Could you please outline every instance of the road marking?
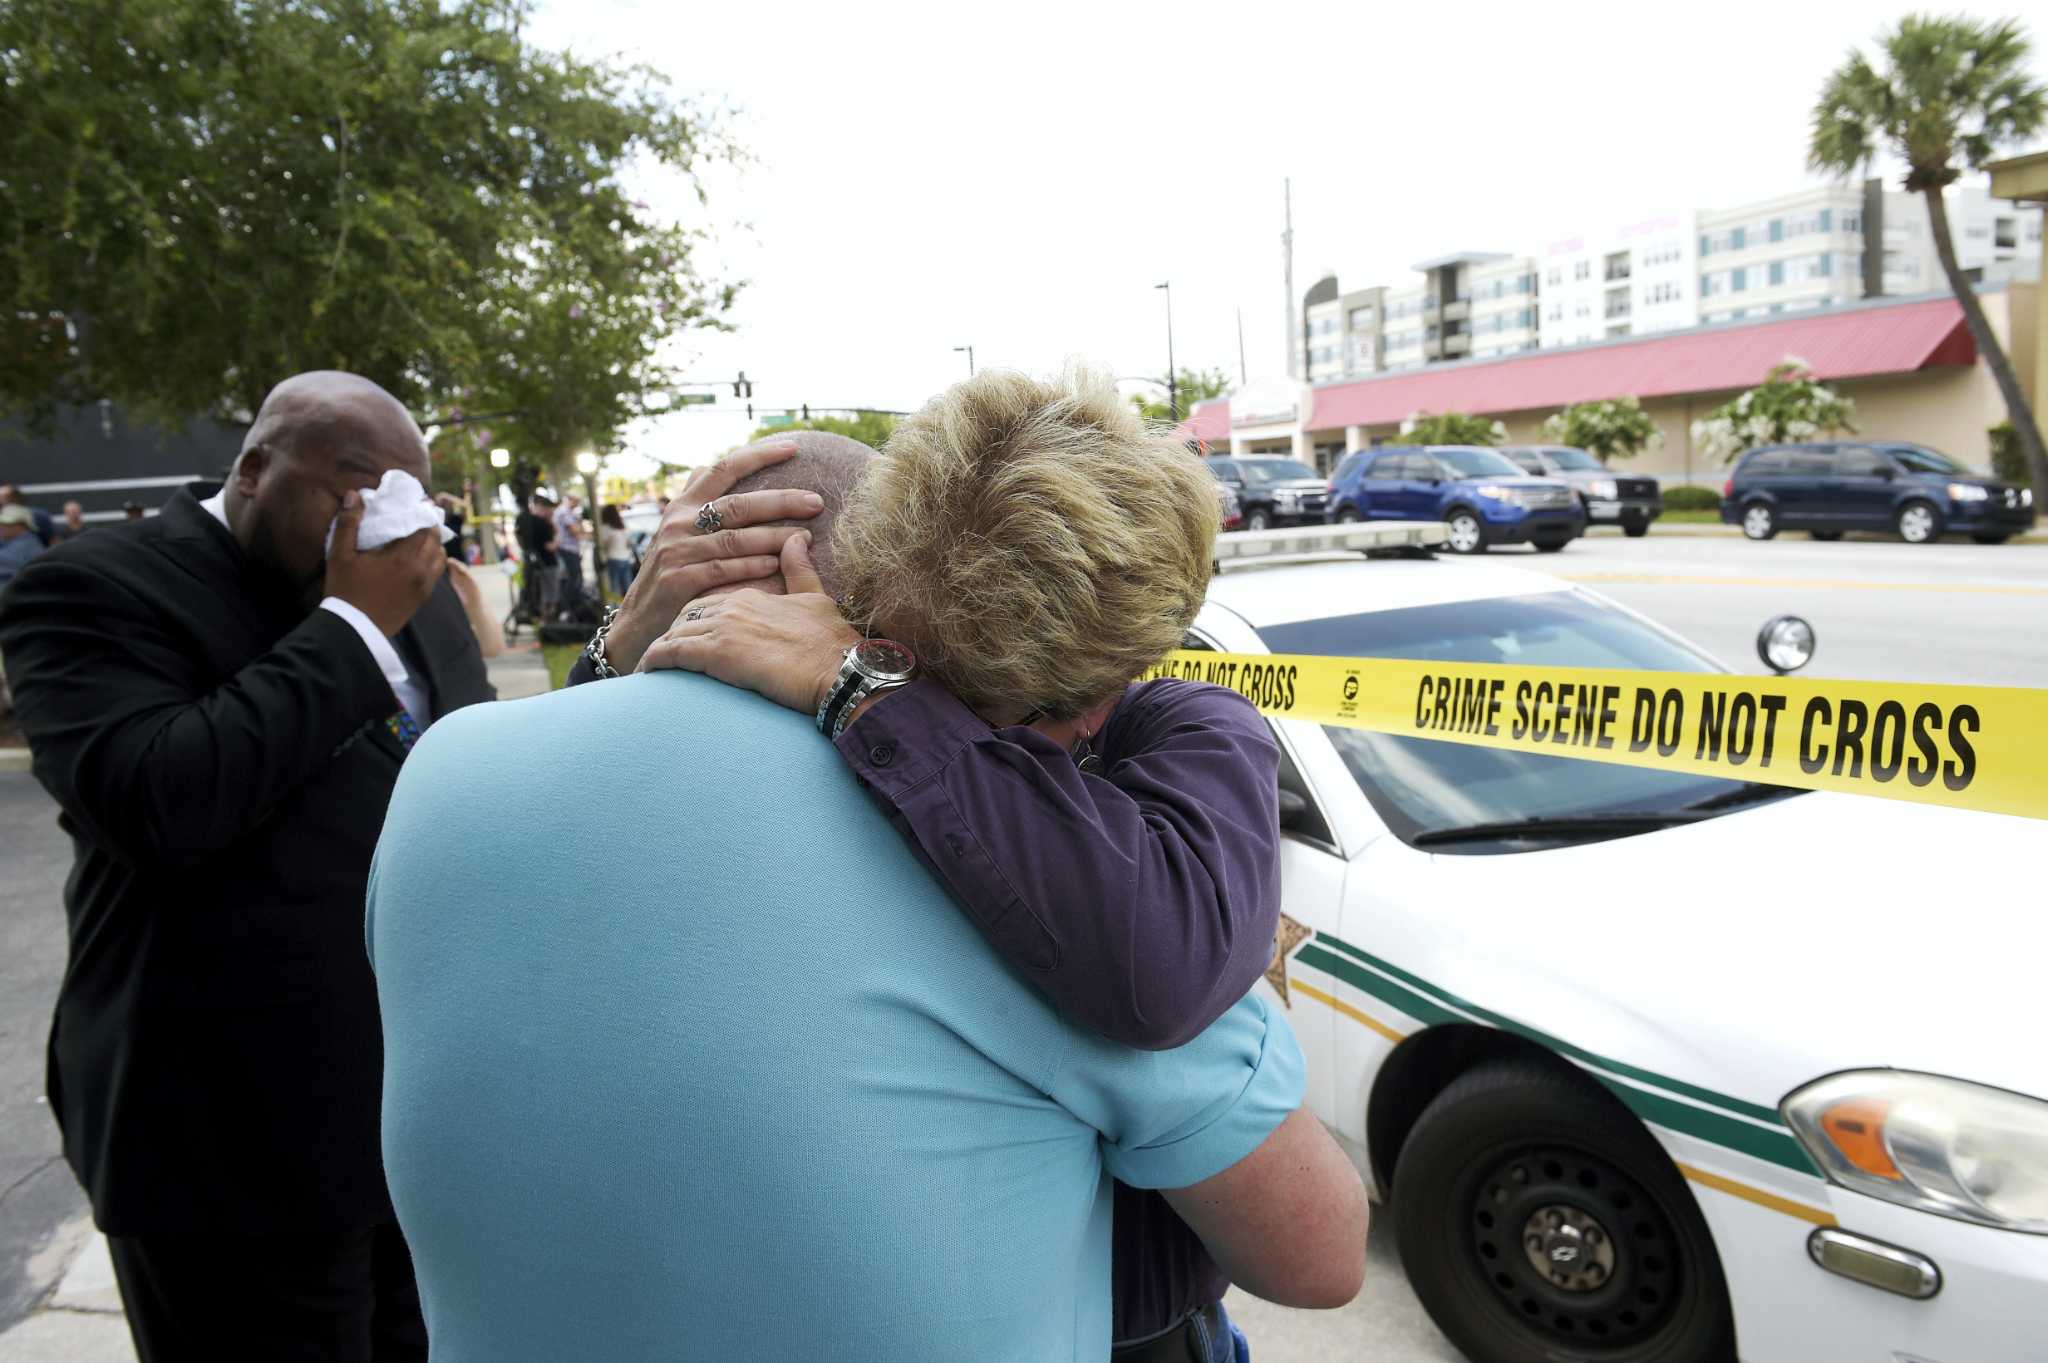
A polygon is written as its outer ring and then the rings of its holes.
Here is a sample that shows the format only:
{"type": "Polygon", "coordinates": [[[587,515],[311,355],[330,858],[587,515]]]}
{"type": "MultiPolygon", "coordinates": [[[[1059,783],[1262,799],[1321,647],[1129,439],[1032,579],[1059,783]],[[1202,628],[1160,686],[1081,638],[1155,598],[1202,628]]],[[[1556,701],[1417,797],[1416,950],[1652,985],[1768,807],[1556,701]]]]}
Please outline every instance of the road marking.
{"type": "Polygon", "coordinates": [[[1399,1043],[1406,1038],[1403,1034],[1353,1006],[1297,978],[1290,978],[1290,984],[1292,991],[1317,1001],[1361,1023],[1392,1042],[1399,1043]]]}
{"type": "Polygon", "coordinates": [[[1573,573],[1555,575],[1573,582],[1645,585],[1697,585],[1757,587],[1779,589],[1910,591],[1949,594],[1973,594],[2048,597],[2048,587],[2005,585],[1918,582],[1889,582],[1862,580],[1728,577],[1698,575],[1609,573],[1573,573]]]}
{"type": "Polygon", "coordinates": [[[1829,1212],[1773,1194],[1681,1162],[1674,1161],[1680,1172],[1689,1179],[1700,1184],[1818,1226],[1833,1227],[1838,1225],[1837,1219],[1829,1212]]]}

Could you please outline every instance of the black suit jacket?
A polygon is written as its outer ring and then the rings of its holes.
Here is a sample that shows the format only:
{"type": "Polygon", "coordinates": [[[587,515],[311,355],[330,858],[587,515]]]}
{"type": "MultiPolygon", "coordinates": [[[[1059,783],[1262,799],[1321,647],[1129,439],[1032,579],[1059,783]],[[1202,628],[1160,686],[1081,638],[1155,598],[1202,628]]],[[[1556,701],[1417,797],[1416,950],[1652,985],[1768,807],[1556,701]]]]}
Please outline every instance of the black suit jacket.
{"type": "MultiPolygon", "coordinates": [[[[392,1220],[380,1159],[381,1032],[363,937],[366,874],[404,751],[386,725],[398,702],[359,636],[334,612],[314,610],[248,562],[231,536],[196,500],[213,489],[195,486],[175,495],[159,517],[71,540],[31,561],[0,599],[0,646],[38,778],[56,799],[76,853],[66,892],[71,951],[49,1042],[49,1092],[70,1164],[91,1195],[100,1227],[115,1234],[191,1231],[342,1231],[392,1220]]],[[[411,672],[425,679],[434,715],[495,696],[459,600],[444,580],[398,640],[411,672]]]]}

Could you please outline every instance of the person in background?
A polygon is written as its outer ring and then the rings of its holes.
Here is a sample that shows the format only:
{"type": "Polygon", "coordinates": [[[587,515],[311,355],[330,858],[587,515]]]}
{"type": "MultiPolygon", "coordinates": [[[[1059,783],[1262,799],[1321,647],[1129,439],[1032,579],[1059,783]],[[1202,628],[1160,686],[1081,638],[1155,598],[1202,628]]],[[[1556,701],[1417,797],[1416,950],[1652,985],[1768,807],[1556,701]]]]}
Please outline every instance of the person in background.
{"type": "Polygon", "coordinates": [[[146,508],[139,502],[132,500],[124,503],[123,509],[126,520],[130,522],[140,521],[145,518],[146,508]]]}
{"type": "Polygon", "coordinates": [[[54,527],[53,542],[61,542],[75,537],[90,528],[84,517],[82,504],[74,499],[64,502],[62,510],[62,520],[54,527]]]}
{"type": "Polygon", "coordinates": [[[446,526],[452,531],[454,538],[445,543],[444,548],[447,555],[451,560],[464,563],[468,561],[467,546],[464,538],[465,516],[463,501],[451,493],[443,492],[436,495],[434,499],[442,509],[446,526]]]}
{"type": "Polygon", "coordinates": [[[547,494],[537,490],[530,496],[528,509],[520,514],[515,524],[515,537],[523,560],[525,607],[534,619],[542,623],[554,621],[560,602],[560,571],[556,549],[556,531],[553,520],[554,502],[547,494]]]}
{"type": "Polygon", "coordinates": [[[45,547],[34,533],[34,521],[29,508],[12,502],[0,506],[0,591],[4,589],[14,576],[34,558],[43,552],[45,547]]]}
{"type": "Polygon", "coordinates": [[[556,538],[555,551],[560,574],[559,597],[565,608],[576,602],[584,595],[582,550],[584,523],[578,497],[571,492],[554,511],[552,517],[556,538]]]}
{"type": "Polygon", "coordinates": [[[55,523],[47,511],[29,505],[24,494],[17,484],[0,484],[0,506],[18,505],[28,512],[31,518],[31,530],[41,547],[49,547],[55,541],[55,523]]]}
{"type": "Polygon", "coordinates": [[[631,585],[634,570],[631,552],[620,509],[617,504],[606,504],[601,511],[601,528],[599,532],[599,552],[612,595],[616,598],[622,598],[631,585]]]}
{"type": "Polygon", "coordinates": [[[195,484],[173,493],[159,516],[85,535],[30,562],[0,599],[0,641],[36,777],[54,798],[77,861],[64,889],[70,950],[47,1045],[49,1107],[104,1232],[140,1363],[220,1359],[385,1363],[425,1359],[425,1335],[409,1257],[388,1198],[378,1143],[383,1043],[362,933],[366,878],[388,799],[415,738],[456,710],[494,697],[433,529],[367,552],[357,548],[365,491],[394,468],[429,477],[425,439],[402,404],[367,378],[320,371],[284,380],[263,401],[225,485],[195,484]]]}

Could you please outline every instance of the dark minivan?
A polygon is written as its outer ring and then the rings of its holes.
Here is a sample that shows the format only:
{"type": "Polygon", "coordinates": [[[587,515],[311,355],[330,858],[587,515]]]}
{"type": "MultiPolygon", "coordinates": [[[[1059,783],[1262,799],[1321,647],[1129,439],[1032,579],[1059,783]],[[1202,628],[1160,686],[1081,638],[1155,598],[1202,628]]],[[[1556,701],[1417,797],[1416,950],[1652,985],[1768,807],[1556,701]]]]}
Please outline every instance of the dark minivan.
{"type": "Polygon", "coordinates": [[[1966,533],[1981,544],[1997,544],[2032,527],[2035,514],[2032,491],[1981,475],[1936,450],[1915,444],[1895,442],[1827,442],[1762,447],[1743,455],[1723,490],[1721,520],[1740,526],[1750,539],[1767,540],[1782,530],[1807,530],[1818,540],[1836,540],[1847,530],[1891,530],[1908,543],[1933,543],[1946,533],[1966,533]]]}

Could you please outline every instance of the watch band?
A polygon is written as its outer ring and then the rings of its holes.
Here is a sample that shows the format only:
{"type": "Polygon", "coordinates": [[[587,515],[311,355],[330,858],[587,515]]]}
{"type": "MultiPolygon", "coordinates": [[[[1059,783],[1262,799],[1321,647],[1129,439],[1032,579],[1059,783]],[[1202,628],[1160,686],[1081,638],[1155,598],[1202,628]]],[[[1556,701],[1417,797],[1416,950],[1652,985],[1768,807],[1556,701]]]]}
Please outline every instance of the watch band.
{"type": "Polygon", "coordinates": [[[908,685],[908,679],[880,681],[863,678],[837,712],[828,735],[831,739],[836,740],[850,723],[859,707],[869,699],[908,685]]]}
{"type": "Polygon", "coordinates": [[[836,738],[840,728],[839,716],[848,708],[852,694],[858,687],[863,675],[855,667],[850,650],[815,717],[817,728],[829,738],[836,738]]]}

